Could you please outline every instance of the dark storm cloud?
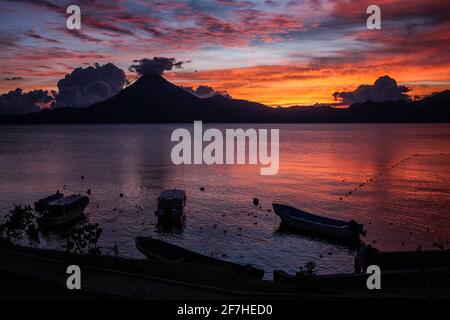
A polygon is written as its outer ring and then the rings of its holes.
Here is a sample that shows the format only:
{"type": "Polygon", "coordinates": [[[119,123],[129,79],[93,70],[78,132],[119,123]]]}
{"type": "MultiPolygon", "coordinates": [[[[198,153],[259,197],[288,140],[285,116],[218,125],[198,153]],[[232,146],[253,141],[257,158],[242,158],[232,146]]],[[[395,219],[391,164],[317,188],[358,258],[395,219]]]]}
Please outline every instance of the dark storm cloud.
{"type": "Polygon", "coordinates": [[[31,112],[35,112],[40,110],[40,105],[44,105],[49,103],[53,98],[49,95],[48,91],[42,90],[35,90],[27,92],[24,92],[20,87],[7,93],[0,95],[0,114],[12,114],[16,115],[31,112]]]}
{"type": "Polygon", "coordinates": [[[224,97],[231,99],[232,97],[225,91],[219,91],[215,90],[211,87],[210,86],[200,85],[195,89],[192,87],[185,87],[181,86],[181,88],[198,97],[203,98],[208,98],[218,94],[224,97]]]}
{"type": "Polygon", "coordinates": [[[120,69],[111,63],[101,66],[96,63],[94,67],[80,68],[74,69],[71,73],[66,75],[65,78],[58,81],[58,92],[55,97],[57,107],[73,106],[78,107],[85,107],[97,102],[104,100],[118,93],[126,83],[126,79],[124,71],[120,69]]]}
{"type": "Polygon", "coordinates": [[[166,71],[170,71],[174,68],[178,69],[182,68],[182,67],[185,62],[181,61],[178,61],[174,58],[159,57],[155,57],[152,59],[145,58],[138,60],[133,60],[134,64],[129,67],[130,71],[138,73],[140,75],[152,74],[161,75],[166,71]]]}
{"type": "Polygon", "coordinates": [[[356,90],[348,92],[335,92],[333,95],[336,100],[341,100],[343,104],[351,104],[361,102],[371,101],[378,102],[388,101],[405,100],[409,100],[410,98],[406,93],[411,90],[407,87],[402,85],[398,85],[396,81],[388,76],[386,75],[377,79],[373,85],[360,85],[356,90]]]}

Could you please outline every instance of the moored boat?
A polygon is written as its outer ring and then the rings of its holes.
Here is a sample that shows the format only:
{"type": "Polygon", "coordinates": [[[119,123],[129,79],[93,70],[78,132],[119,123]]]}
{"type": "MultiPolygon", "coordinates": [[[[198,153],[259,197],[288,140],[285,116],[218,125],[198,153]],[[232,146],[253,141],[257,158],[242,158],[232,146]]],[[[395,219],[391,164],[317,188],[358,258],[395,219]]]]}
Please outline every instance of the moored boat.
{"type": "Polygon", "coordinates": [[[70,196],[65,197],[49,202],[45,208],[42,212],[42,216],[37,218],[38,226],[45,227],[56,227],[61,226],[76,220],[84,215],[84,210],[89,202],[89,197],[75,194],[70,196]]]}
{"type": "Polygon", "coordinates": [[[186,202],[186,194],[184,190],[174,189],[169,190],[165,190],[159,195],[158,199],[158,206],[155,214],[158,218],[158,223],[181,223],[184,216],[184,210],[186,202]]]}
{"type": "Polygon", "coordinates": [[[243,265],[203,255],[170,243],[150,237],[136,237],[135,241],[137,249],[150,259],[168,262],[184,262],[204,264],[228,269],[253,278],[261,279],[264,275],[264,271],[260,269],[255,268],[249,264],[243,265]]]}
{"type": "Polygon", "coordinates": [[[360,234],[365,234],[363,225],[357,223],[353,220],[348,221],[344,221],[312,214],[290,206],[274,203],[273,206],[275,212],[280,218],[282,222],[288,226],[304,232],[319,236],[332,238],[347,242],[355,243],[359,241],[360,234]]]}
{"type": "Polygon", "coordinates": [[[49,203],[56,200],[60,199],[64,197],[64,194],[59,192],[59,190],[54,194],[50,195],[44,198],[40,199],[34,203],[34,205],[35,211],[40,212],[41,212],[46,209],[49,203]]]}

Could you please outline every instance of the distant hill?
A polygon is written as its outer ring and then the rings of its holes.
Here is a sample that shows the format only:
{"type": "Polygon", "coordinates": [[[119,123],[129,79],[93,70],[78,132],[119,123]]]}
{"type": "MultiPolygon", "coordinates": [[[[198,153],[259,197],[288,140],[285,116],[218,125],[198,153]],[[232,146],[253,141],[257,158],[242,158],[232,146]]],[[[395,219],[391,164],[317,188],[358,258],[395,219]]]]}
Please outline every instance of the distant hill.
{"type": "Polygon", "coordinates": [[[389,101],[380,103],[370,102],[355,104],[345,109],[339,109],[325,106],[277,108],[272,108],[259,103],[243,100],[231,99],[218,95],[202,99],[169,82],[159,75],[145,75],[121,91],[115,96],[86,108],[58,108],[16,116],[6,115],[0,117],[0,123],[154,123],[171,123],[190,122],[197,120],[215,123],[238,122],[288,122],[292,123],[301,122],[450,122],[450,90],[439,93],[416,102],[402,101],[389,101]]]}

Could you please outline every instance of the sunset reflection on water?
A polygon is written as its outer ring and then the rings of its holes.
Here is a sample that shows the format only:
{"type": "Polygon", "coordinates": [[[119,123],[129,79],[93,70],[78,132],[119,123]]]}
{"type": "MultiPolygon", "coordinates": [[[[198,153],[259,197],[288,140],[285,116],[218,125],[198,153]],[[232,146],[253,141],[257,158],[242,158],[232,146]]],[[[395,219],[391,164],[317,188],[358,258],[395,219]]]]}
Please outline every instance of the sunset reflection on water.
{"type": "MultiPolygon", "coordinates": [[[[365,241],[383,250],[410,250],[418,247],[433,248],[432,243],[441,238],[447,240],[450,233],[449,213],[450,203],[450,126],[446,124],[372,124],[213,125],[219,128],[251,127],[280,129],[280,170],[276,176],[260,176],[260,165],[186,165],[174,166],[170,160],[170,133],[179,126],[190,128],[193,124],[173,125],[5,126],[0,128],[0,215],[5,215],[14,203],[32,204],[35,200],[58,190],[67,194],[92,190],[91,201],[86,211],[89,221],[98,222],[104,229],[102,241],[105,253],[117,242],[120,255],[143,258],[134,246],[134,235],[151,235],[205,254],[242,263],[249,263],[267,270],[282,269],[292,273],[309,261],[316,261],[320,273],[347,272],[352,270],[353,251],[346,247],[307,236],[279,232],[279,219],[271,210],[272,202],[284,203],[315,213],[346,220],[353,219],[364,224],[369,233],[365,241]],[[187,193],[187,218],[182,232],[161,233],[156,230],[154,213],[157,196],[164,188],[184,188],[187,193]],[[254,196],[260,200],[261,209],[251,204],[254,196]]],[[[40,246],[61,248],[61,243],[56,235],[46,234],[40,246]]]]}

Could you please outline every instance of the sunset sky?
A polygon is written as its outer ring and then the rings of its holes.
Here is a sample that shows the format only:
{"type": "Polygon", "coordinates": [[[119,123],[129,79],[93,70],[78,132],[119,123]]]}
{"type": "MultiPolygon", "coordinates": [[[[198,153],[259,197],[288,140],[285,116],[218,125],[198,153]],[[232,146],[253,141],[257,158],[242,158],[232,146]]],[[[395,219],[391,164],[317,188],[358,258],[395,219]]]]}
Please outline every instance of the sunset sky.
{"type": "Polygon", "coordinates": [[[336,91],[351,91],[361,84],[372,84],[379,76],[388,75],[413,90],[407,94],[421,96],[450,88],[450,0],[429,0],[325,1],[317,0],[303,1],[289,0],[279,1],[233,0],[183,1],[115,1],[100,1],[2,0],[0,4],[0,93],[20,87],[25,90],[40,89],[56,89],[56,83],[75,68],[111,62],[125,71],[129,79],[134,79],[137,75],[127,70],[136,58],[174,57],[179,61],[184,61],[183,68],[164,73],[167,79],[181,86],[209,85],[215,89],[228,92],[232,97],[256,101],[270,105],[303,105],[334,102],[332,94],[336,91]],[[381,6],[382,30],[367,30],[366,25],[366,9],[371,3],[381,6]],[[66,7],[72,3],[81,6],[81,31],[73,31],[66,28],[66,7]]]}

